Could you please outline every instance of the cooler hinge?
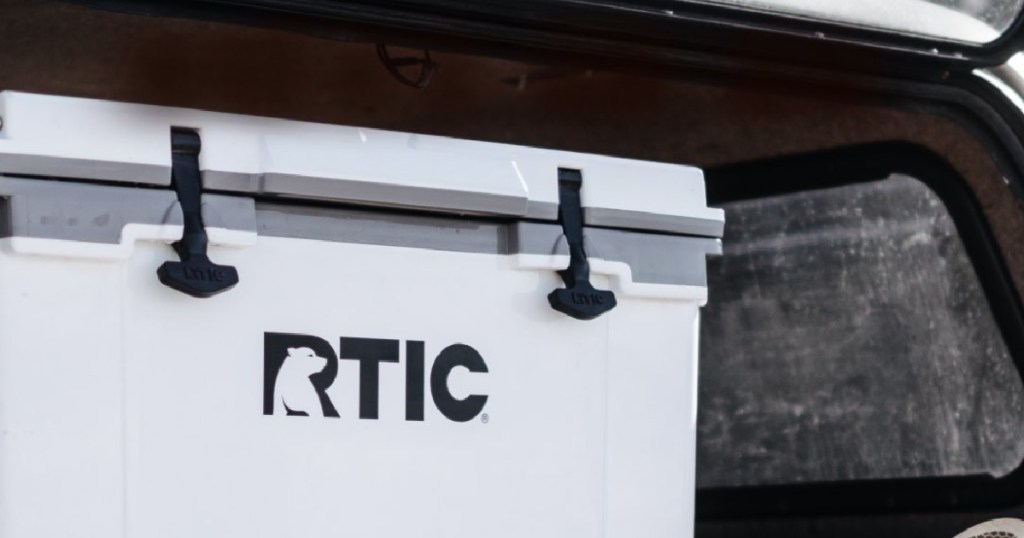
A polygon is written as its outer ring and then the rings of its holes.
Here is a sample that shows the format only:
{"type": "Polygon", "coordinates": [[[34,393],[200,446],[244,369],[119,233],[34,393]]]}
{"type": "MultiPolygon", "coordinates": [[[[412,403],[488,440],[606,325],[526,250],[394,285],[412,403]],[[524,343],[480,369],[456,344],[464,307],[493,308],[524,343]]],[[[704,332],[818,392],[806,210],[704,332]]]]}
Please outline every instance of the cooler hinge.
{"type": "Polygon", "coordinates": [[[181,239],[172,245],[181,261],[167,261],[158,268],[157,273],[160,282],[183,293],[196,297],[207,298],[232,288],[239,280],[237,271],[233,266],[218,265],[210,261],[207,254],[208,237],[203,220],[201,208],[202,184],[198,158],[201,147],[200,135],[192,130],[172,128],[171,133],[172,167],[172,184],[176,192],[183,216],[183,234],[181,239]]]}

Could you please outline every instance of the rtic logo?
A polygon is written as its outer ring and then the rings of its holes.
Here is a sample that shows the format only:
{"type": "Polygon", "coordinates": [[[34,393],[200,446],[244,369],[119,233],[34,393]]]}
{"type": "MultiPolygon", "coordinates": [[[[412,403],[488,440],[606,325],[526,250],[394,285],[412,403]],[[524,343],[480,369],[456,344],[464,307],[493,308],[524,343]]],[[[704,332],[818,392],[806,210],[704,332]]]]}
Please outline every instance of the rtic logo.
{"type": "Polygon", "coordinates": [[[206,282],[224,282],[224,272],[218,268],[194,267],[183,266],[182,271],[184,278],[188,280],[206,282]]]}
{"type": "MultiPolygon", "coordinates": [[[[399,340],[341,337],[338,354],[326,340],[310,335],[279,333],[264,333],[264,415],[289,415],[335,417],[341,416],[326,391],[338,378],[338,359],[359,361],[359,419],[377,419],[379,404],[379,377],[381,363],[399,363],[399,340]]],[[[482,410],[489,396],[473,394],[463,399],[456,399],[448,389],[448,377],[454,368],[461,366],[475,373],[486,373],[489,369],[480,354],[469,345],[455,344],[444,348],[434,360],[430,373],[430,390],[433,401],[439,412],[452,421],[463,422],[473,420],[482,410]]],[[[405,372],[405,419],[409,421],[424,421],[425,369],[424,342],[407,340],[405,372]]]]}
{"type": "Polygon", "coordinates": [[[571,293],[571,299],[573,304],[582,305],[604,305],[604,298],[596,293],[571,293]]]}

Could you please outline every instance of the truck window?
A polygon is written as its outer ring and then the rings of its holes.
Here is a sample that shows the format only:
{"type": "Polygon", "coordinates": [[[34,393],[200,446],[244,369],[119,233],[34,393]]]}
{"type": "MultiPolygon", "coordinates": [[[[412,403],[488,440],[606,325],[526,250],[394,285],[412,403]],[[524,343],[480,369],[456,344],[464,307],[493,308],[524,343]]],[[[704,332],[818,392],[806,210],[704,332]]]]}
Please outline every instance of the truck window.
{"type": "Polygon", "coordinates": [[[909,175],[897,174],[878,180],[722,203],[727,216],[723,255],[709,262],[710,300],[702,315],[698,428],[698,487],[724,487],[986,474],[999,477],[1017,468],[1024,456],[1024,386],[959,232],[943,201],[928,185],[909,175]]]}

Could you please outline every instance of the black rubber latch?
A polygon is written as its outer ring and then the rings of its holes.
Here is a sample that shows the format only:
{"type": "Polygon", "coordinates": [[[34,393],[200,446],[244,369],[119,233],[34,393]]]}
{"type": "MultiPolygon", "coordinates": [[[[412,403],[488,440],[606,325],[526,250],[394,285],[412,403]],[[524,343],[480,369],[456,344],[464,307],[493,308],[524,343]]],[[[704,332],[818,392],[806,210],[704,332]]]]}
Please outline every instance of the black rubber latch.
{"type": "Polygon", "coordinates": [[[171,134],[172,164],[172,185],[176,191],[183,216],[183,237],[172,245],[181,261],[167,261],[158,268],[157,273],[160,282],[183,293],[196,297],[207,298],[232,288],[239,282],[237,270],[231,266],[219,265],[210,261],[207,254],[208,238],[201,212],[202,185],[198,159],[202,141],[197,133],[189,130],[172,128],[171,134]]]}
{"type": "Polygon", "coordinates": [[[582,174],[579,170],[559,168],[559,220],[569,247],[570,263],[568,268],[558,272],[567,288],[555,290],[548,295],[549,304],[556,310],[576,319],[591,320],[610,310],[616,306],[617,302],[614,294],[610,291],[595,289],[590,282],[590,268],[584,248],[583,219],[580,192],[582,184],[582,174]]]}

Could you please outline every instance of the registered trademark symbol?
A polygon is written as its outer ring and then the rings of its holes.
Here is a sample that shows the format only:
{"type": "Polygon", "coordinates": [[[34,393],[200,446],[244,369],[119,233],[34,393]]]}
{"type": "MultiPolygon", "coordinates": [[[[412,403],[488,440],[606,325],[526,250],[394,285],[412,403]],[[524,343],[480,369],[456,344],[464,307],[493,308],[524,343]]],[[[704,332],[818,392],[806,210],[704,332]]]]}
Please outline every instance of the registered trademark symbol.
{"type": "Polygon", "coordinates": [[[487,413],[483,413],[481,416],[481,422],[485,424],[487,424],[489,421],[489,416],[487,413]]]}

